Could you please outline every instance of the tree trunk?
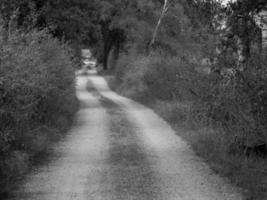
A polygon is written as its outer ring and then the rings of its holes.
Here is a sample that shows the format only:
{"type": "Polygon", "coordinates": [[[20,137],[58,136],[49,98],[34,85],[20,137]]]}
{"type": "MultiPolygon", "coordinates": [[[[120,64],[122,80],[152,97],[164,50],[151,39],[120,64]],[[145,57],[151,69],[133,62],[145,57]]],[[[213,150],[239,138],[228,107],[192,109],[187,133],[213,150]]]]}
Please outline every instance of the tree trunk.
{"type": "Polygon", "coordinates": [[[109,51],[107,47],[105,49],[104,47],[103,58],[103,69],[106,70],[108,69],[108,63],[109,51]]]}
{"type": "Polygon", "coordinates": [[[250,36],[249,32],[250,32],[248,24],[248,19],[249,17],[245,15],[240,18],[240,23],[239,21],[240,28],[240,32],[238,35],[237,39],[238,57],[238,68],[240,71],[244,71],[245,69],[245,64],[249,58],[250,56],[250,46],[251,42],[250,40],[250,36]]]}
{"type": "Polygon", "coordinates": [[[117,62],[119,58],[120,48],[119,47],[115,47],[113,50],[113,62],[111,67],[114,68],[115,68],[117,62]]]}
{"type": "Polygon", "coordinates": [[[108,60],[110,52],[112,48],[112,38],[108,35],[105,41],[103,55],[103,68],[104,70],[108,70],[108,60]]]}
{"type": "Polygon", "coordinates": [[[103,58],[103,69],[106,70],[108,69],[108,53],[104,53],[103,58]]]}
{"type": "Polygon", "coordinates": [[[245,63],[250,56],[250,43],[247,39],[243,38],[239,38],[237,39],[238,55],[238,62],[242,64],[243,63],[245,63]]]}
{"type": "Polygon", "coordinates": [[[108,26],[108,24],[107,23],[103,23],[101,29],[102,34],[103,38],[103,44],[104,42],[103,47],[102,54],[101,58],[102,57],[101,61],[103,65],[103,69],[106,70],[108,69],[108,57],[110,52],[112,41],[111,43],[110,32],[108,26]]]}
{"type": "Polygon", "coordinates": [[[168,10],[169,6],[168,5],[168,0],[165,0],[164,3],[162,11],[157,24],[153,33],[152,39],[149,46],[150,46],[150,48],[152,47],[155,42],[157,34],[163,18],[164,18],[165,15],[168,10]]]}
{"type": "Polygon", "coordinates": [[[110,52],[108,58],[108,62],[107,60],[108,64],[108,68],[112,70],[113,69],[116,67],[117,60],[119,59],[119,48],[113,45],[113,46],[110,52]]]}

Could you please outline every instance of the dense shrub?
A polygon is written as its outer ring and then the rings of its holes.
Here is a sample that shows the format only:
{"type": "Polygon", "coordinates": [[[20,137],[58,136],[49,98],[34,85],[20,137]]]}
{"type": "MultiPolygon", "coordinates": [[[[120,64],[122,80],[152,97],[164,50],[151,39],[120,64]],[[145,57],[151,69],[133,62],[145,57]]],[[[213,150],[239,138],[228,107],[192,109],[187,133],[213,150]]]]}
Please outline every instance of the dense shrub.
{"type": "Polygon", "coordinates": [[[187,101],[192,101],[198,97],[198,93],[201,93],[204,88],[205,75],[198,72],[196,67],[197,65],[193,63],[188,62],[184,59],[179,58],[175,57],[166,56],[164,57],[160,54],[157,53],[149,56],[132,54],[127,55],[123,55],[118,62],[115,72],[116,80],[123,91],[123,88],[127,88],[128,92],[142,92],[148,93],[157,99],[162,100],[176,100],[180,102],[187,101]]]}
{"type": "MultiPolygon", "coordinates": [[[[267,61],[262,58],[252,58],[248,64],[247,70],[242,72],[234,70],[236,68],[231,61],[225,60],[220,60],[213,68],[220,68],[221,64],[229,68],[222,68],[221,73],[215,72],[208,73],[203,70],[206,66],[175,57],[163,57],[157,54],[146,56],[132,54],[122,56],[117,66],[115,75],[121,89],[127,95],[132,94],[133,97],[138,96],[142,93],[161,102],[178,102],[186,105],[187,115],[178,121],[187,121],[188,125],[192,127],[209,127],[223,131],[222,137],[226,137],[227,145],[230,149],[232,144],[238,148],[241,146],[251,146],[266,143],[266,121],[267,107],[266,103],[267,93],[266,87],[267,81],[267,75],[265,66],[267,61]]],[[[181,112],[185,112],[184,107],[181,112]]],[[[170,117],[175,119],[175,116],[170,117]]]]}
{"type": "Polygon", "coordinates": [[[67,129],[78,106],[75,94],[75,81],[73,65],[66,51],[67,47],[51,36],[44,31],[32,31],[28,33],[18,32],[10,34],[7,40],[0,40],[0,143],[0,178],[2,184],[7,183],[12,177],[25,171],[27,164],[27,155],[32,156],[44,150],[52,140],[58,137],[59,132],[67,129]]]}
{"type": "Polygon", "coordinates": [[[195,152],[209,162],[210,166],[217,172],[224,176],[228,177],[236,184],[247,190],[249,195],[253,196],[257,199],[265,199],[266,195],[266,159],[262,159],[267,153],[266,145],[267,135],[267,103],[267,75],[266,66],[267,60],[261,56],[254,55],[248,63],[245,71],[237,71],[235,65],[230,56],[221,60],[214,66],[207,66],[199,64],[196,62],[188,62],[184,59],[173,58],[151,55],[128,54],[121,57],[116,68],[114,81],[110,81],[113,89],[122,94],[135,99],[150,107],[157,113],[172,125],[179,135],[189,142],[195,152]],[[212,71],[207,69],[212,68],[217,70],[212,71]]]}
{"type": "Polygon", "coordinates": [[[251,147],[260,144],[266,144],[267,140],[266,129],[267,103],[266,105],[267,95],[267,87],[266,89],[267,79],[266,66],[267,60],[260,58],[252,58],[248,64],[247,70],[243,71],[231,71],[227,73],[222,73],[220,76],[220,81],[214,81],[210,80],[207,82],[206,93],[203,93],[199,102],[199,105],[194,108],[199,112],[215,127],[222,127],[230,141],[231,142],[236,143],[234,145],[239,148],[240,146],[247,147],[251,147]]]}
{"type": "Polygon", "coordinates": [[[115,74],[116,80],[115,78],[116,83],[115,84],[120,87],[119,90],[126,92],[128,96],[131,96],[131,94],[135,95],[138,93],[146,93],[147,89],[143,81],[143,77],[150,61],[150,59],[151,58],[140,55],[139,56],[134,53],[130,55],[123,55],[118,61],[117,65],[115,69],[115,74]]]}
{"type": "MultiPolygon", "coordinates": [[[[172,100],[174,99],[180,101],[178,102],[191,101],[194,99],[197,92],[200,89],[197,83],[200,79],[200,75],[195,68],[195,64],[186,61],[179,58],[165,57],[165,59],[153,59],[145,73],[143,80],[149,89],[154,95],[157,99],[164,100],[172,100]]],[[[160,55],[157,57],[161,57],[160,55]]]]}

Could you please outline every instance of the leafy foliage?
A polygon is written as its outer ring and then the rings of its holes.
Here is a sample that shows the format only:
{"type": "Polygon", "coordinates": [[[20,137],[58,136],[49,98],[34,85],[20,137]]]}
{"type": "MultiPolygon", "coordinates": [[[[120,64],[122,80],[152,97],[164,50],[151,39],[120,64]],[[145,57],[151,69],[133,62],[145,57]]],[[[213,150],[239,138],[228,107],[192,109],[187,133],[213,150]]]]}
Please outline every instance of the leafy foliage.
{"type": "Polygon", "coordinates": [[[183,121],[181,124],[193,127],[204,127],[210,130],[207,134],[199,133],[194,141],[189,139],[198,150],[203,149],[209,156],[213,151],[218,160],[221,155],[246,157],[245,149],[252,149],[258,145],[266,145],[266,83],[266,51],[262,44],[262,27],[258,22],[258,15],[262,10],[266,10],[266,0],[236,0],[224,5],[219,0],[145,0],[5,0],[1,0],[0,11],[3,25],[0,56],[0,118],[4,125],[0,129],[0,146],[2,155],[13,149],[15,161],[19,156],[22,163],[28,156],[17,151],[37,151],[33,144],[36,139],[45,146],[47,127],[63,127],[67,122],[66,116],[72,116],[74,110],[67,105],[76,105],[73,86],[73,71],[70,60],[66,55],[71,55],[71,61],[79,60],[79,49],[81,45],[89,46],[105,69],[112,68],[108,60],[117,60],[114,71],[118,88],[135,97],[148,98],[154,103],[160,102],[156,108],[174,121],[183,121]],[[70,49],[60,43],[54,37],[62,41],[67,41],[72,48],[70,49]],[[205,146],[212,149],[208,151],[205,146]]]}
{"type": "Polygon", "coordinates": [[[57,133],[67,129],[78,106],[74,86],[75,81],[73,65],[65,51],[66,47],[59,42],[44,31],[32,31],[28,33],[15,32],[10,35],[7,41],[1,40],[0,56],[1,60],[0,67],[0,119],[1,123],[0,132],[0,158],[1,156],[0,168],[1,184],[6,184],[9,179],[14,176],[25,171],[27,164],[27,155],[34,155],[42,151],[48,146],[50,140],[57,137],[57,133]],[[12,170],[13,166],[17,166],[20,168],[12,170]]]}
{"type": "Polygon", "coordinates": [[[156,38],[151,48],[146,48],[153,37],[153,32],[161,15],[162,8],[164,1],[152,1],[143,3],[148,12],[141,13],[140,18],[135,18],[137,25],[134,25],[133,38],[128,33],[124,51],[121,54],[114,71],[115,79],[112,86],[119,92],[135,99],[151,107],[168,121],[193,147],[195,151],[209,161],[216,171],[233,178],[234,182],[249,190],[255,199],[265,199],[267,194],[262,188],[263,183],[266,179],[265,171],[267,150],[266,119],[266,86],[267,82],[266,71],[266,50],[261,41],[262,28],[259,24],[258,13],[266,8],[266,1],[236,1],[224,6],[219,2],[211,0],[195,1],[169,1],[170,6],[161,19],[156,38]]]}

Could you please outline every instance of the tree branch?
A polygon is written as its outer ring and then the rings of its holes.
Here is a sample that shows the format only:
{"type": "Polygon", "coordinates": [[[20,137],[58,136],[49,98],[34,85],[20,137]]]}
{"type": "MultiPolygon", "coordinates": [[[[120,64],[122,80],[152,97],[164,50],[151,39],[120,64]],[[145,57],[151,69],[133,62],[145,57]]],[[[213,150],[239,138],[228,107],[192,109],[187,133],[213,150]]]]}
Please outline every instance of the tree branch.
{"type": "Polygon", "coordinates": [[[152,39],[150,43],[150,48],[155,42],[156,38],[159,28],[161,24],[162,20],[167,12],[170,6],[169,4],[168,6],[168,0],[164,0],[164,5],[162,9],[162,11],[157,24],[153,33],[152,39]]]}

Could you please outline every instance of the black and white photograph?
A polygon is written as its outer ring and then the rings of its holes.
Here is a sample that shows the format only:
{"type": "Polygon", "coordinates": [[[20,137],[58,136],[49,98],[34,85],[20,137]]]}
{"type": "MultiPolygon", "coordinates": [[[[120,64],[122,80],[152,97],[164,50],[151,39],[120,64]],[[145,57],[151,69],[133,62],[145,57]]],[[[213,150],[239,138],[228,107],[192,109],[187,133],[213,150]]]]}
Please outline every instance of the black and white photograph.
{"type": "Polygon", "coordinates": [[[267,0],[0,0],[0,200],[267,200],[267,0]]]}

